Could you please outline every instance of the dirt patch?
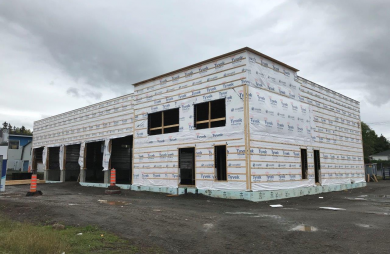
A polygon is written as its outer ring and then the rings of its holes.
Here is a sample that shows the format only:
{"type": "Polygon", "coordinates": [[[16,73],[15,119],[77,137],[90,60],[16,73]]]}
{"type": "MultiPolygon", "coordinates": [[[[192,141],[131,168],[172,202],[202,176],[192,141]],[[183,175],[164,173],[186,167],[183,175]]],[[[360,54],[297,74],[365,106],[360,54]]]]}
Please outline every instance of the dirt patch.
{"type": "Polygon", "coordinates": [[[164,250],[168,253],[315,253],[325,253],[388,253],[388,235],[390,231],[390,222],[389,218],[390,208],[387,204],[390,193],[390,181],[383,181],[379,183],[369,183],[368,187],[345,191],[320,194],[321,199],[316,195],[280,200],[276,203],[283,205],[283,208],[271,208],[269,202],[254,203],[249,201],[216,199],[205,196],[190,194],[170,197],[165,194],[124,190],[121,195],[109,196],[104,194],[105,188],[80,187],[77,183],[51,184],[38,185],[38,189],[42,190],[44,196],[34,197],[25,197],[29,186],[7,186],[7,193],[0,195],[0,209],[15,219],[49,224],[60,223],[67,225],[95,225],[129,239],[139,245],[155,246],[164,250]],[[345,209],[336,211],[320,209],[320,207],[333,207],[345,209]],[[303,225],[303,229],[297,227],[303,225]]]}

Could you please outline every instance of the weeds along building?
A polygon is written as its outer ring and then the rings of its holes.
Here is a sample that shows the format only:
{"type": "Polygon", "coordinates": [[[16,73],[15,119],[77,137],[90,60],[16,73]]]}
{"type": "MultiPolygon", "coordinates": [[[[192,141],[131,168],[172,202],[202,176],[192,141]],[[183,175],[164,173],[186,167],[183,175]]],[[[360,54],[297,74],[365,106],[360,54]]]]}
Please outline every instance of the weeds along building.
{"type": "Polygon", "coordinates": [[[34,122],[33,157],[33,170],[43,166],[47,181],[77,181],[86,186],[107,186],[110,168],[117,168],[117,181],[123,188],[180,194],[190,192],[218,197],[247,199],[254,201],[296,196],[365,186],[359,102],[307,80],[297,75],[297,69],[247,47],[135,84],[133,93],[34,122]]]}

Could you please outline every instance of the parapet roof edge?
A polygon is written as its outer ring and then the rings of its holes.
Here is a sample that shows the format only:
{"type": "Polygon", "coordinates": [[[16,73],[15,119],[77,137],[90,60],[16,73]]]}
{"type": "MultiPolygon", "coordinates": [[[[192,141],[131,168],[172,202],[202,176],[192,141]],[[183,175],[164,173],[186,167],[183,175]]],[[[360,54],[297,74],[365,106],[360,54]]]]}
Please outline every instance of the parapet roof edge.
{"type": "Polygon", "coordinates": [[[172,74],[186,70],[197,66],[202,65],[211,61],[213,61],[227,56],[240,53],[244,51],[248,51],[253,53],[270,60],[274,62],[292,70],[296,72],[300,71],[299,70],[293,67],[275,59],[253,49],[248,47],[244,47],[237,50],[232,51],[206,60],[181,68],[164,74],[159,75],[155,77],[138,82],[133,84],[135,86],[148,82],[158,79],[159,79],[168,75],[172,75],[172,74]]]}
{"type": "Polygon", "coordinates": [[[16,137],[31,137],[32,139],[33,135],[29,135],[15,134],[9,134],[9,137],[13,136],[16,137]]]}
{"type": "Polygon", "coordinates": [[[300,76],[297,76],[300,78],[307,81],[312,83],[323,88],[331,91],[335,93],[351,100],[359,104],[360,106],[360,101],[358,101],[354,99],[344,95],[344,94],[339,93],[335,91],[324,86],[318,84],[314,82],[300,76]]]}
{"type": "Polygon", "coordinates": [[[126,94],[120,96],[109,99],[99,102],[92,104],[79,108],[78,108],[68,111],[58,114],[54,115],[44,118],[34,121],[34,123],[40,121],[50,118],[65,114],[82,109],[93,106],[94,105],[95,105],[106,102],[116,99],[126,96],[134,94],[134,92],[126,94]]]}

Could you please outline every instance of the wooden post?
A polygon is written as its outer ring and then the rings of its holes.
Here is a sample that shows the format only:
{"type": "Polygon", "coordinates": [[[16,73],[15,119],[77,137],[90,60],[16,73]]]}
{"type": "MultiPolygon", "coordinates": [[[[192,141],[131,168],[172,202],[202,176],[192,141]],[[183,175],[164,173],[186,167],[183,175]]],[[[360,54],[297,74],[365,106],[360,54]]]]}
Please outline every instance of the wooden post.
{"type": "MultiPolygon", "coordinates": [[[[112,152],[112,140],[110,139],[108,146],[108,150],[110,153],[111,154],[112,152]]],[[[110,156],[110,157],[108,165],[108,168],[110,171],[111,167],[111,159],[112,155],[111,155],[110,156]]]]}
{"type": "Polygon", "coordinates": [[[49,159],[50,149],[48,146],[47,149],[46,154],[47,152],[46,157],[46,170],[49,170],[49,164],[50,160],[49,159]]]}
{"type": "Polygon", "coordinates": [[[86,164],[87,150],[87,143],[85,143],[84,150],[83,165],[83,170],[87,169],[86,168],[86,164]]]}
{"type": "Polygon", "coordinates": [[[63,154],[64,152],[63,161],[63,170],[67,169],[66,168],[66,147],[64,144],[64,150],[63,154]]]}
{"type": "Polygon", "coordinates": [[[251,167],[250,162],[251,164],[250,141],[249,118],[248,110],[249,110],[248,90],[248,86],[244,84],[243,88],[244,98],[243,97],[244,109],[244,129],[245,147],[245,151],[246,171],[246,186],[247,190],[251,190],[252,189],[251,184],[251,167]]]}
{"type": "Polygon", "coordinates": [[[31,168],[32,166],[31,171],[32,172],[36,172],[37,168],[36,157],[36,148],[34,149],[32,149],[32,159],[31,168]]]}

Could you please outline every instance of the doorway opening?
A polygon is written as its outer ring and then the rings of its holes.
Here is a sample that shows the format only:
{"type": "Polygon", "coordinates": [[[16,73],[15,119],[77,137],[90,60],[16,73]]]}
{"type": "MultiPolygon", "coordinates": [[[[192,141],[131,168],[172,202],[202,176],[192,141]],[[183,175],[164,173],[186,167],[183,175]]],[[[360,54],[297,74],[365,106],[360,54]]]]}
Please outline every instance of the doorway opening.
{"type": "Polygon", "coordinates": [[[226,181],[227,179],[227,175],[226,164],[227,166],[226,159],[227,161],[226,152],[226,145],[222,145],[224,146],[215,146],[214,149],[214,155],[216,180],[221,181],[226,181]]]}
{"type": "Polygon", "coordinates": [[[133,136],[128,136],[121,138],[113,139],[111,149],[111,164],[110,168],[116,168],[116,182],[119,184],[131,184],[132,176],[132,150],[133,136]]]}
{"type": "Polygon", "coordinates": [[[76,144],[74,145],[69,145],[65,147],[65,181],[77,181],[78,177],[80,173],[80,166],[78,162],[80,154],[80,144],[76,144]]]}
{"type": "Polygon", "coordinates": [[[321,168],[320,163],[320,151],[318,150],[314,150],[314,162],[315,178],[315,183],[319,183],[319,173],[321,168]]]}
{"type": "Polygon", "coordinates": [[[195,184],[195,148],[179,148],[179,158],[180,178],[180,185],[190,185],[194,186],[195,184]]]}
{"type": "Polygon", "coordinates": [[[99,183],[104,183],[104,175],[102,163],[103,162],[104,142],[105,141],[100,141],[96,142],[86,143],[86,173],[86,182],[99,183]]]}
{"type": "Polygon", "coordinates": [[[43,169],[43,147],[40,148],[35,148],[33,151],[32,171],[36,173],[36,172],[44,170],[43,169]]]}
{"type": "Polygon", "coordinates": [[[301,179],[307,179],[308,164],[307,161],[307,150],[305,149],[301,149],[301,179]]]}
{"type": "Polygon", "coordinates": [[[50,181],[60,181],[60,172],[59,155],[60,147],[49,147],[48,150],[49,162],[47,174],[47,179],[50,181]]]}

